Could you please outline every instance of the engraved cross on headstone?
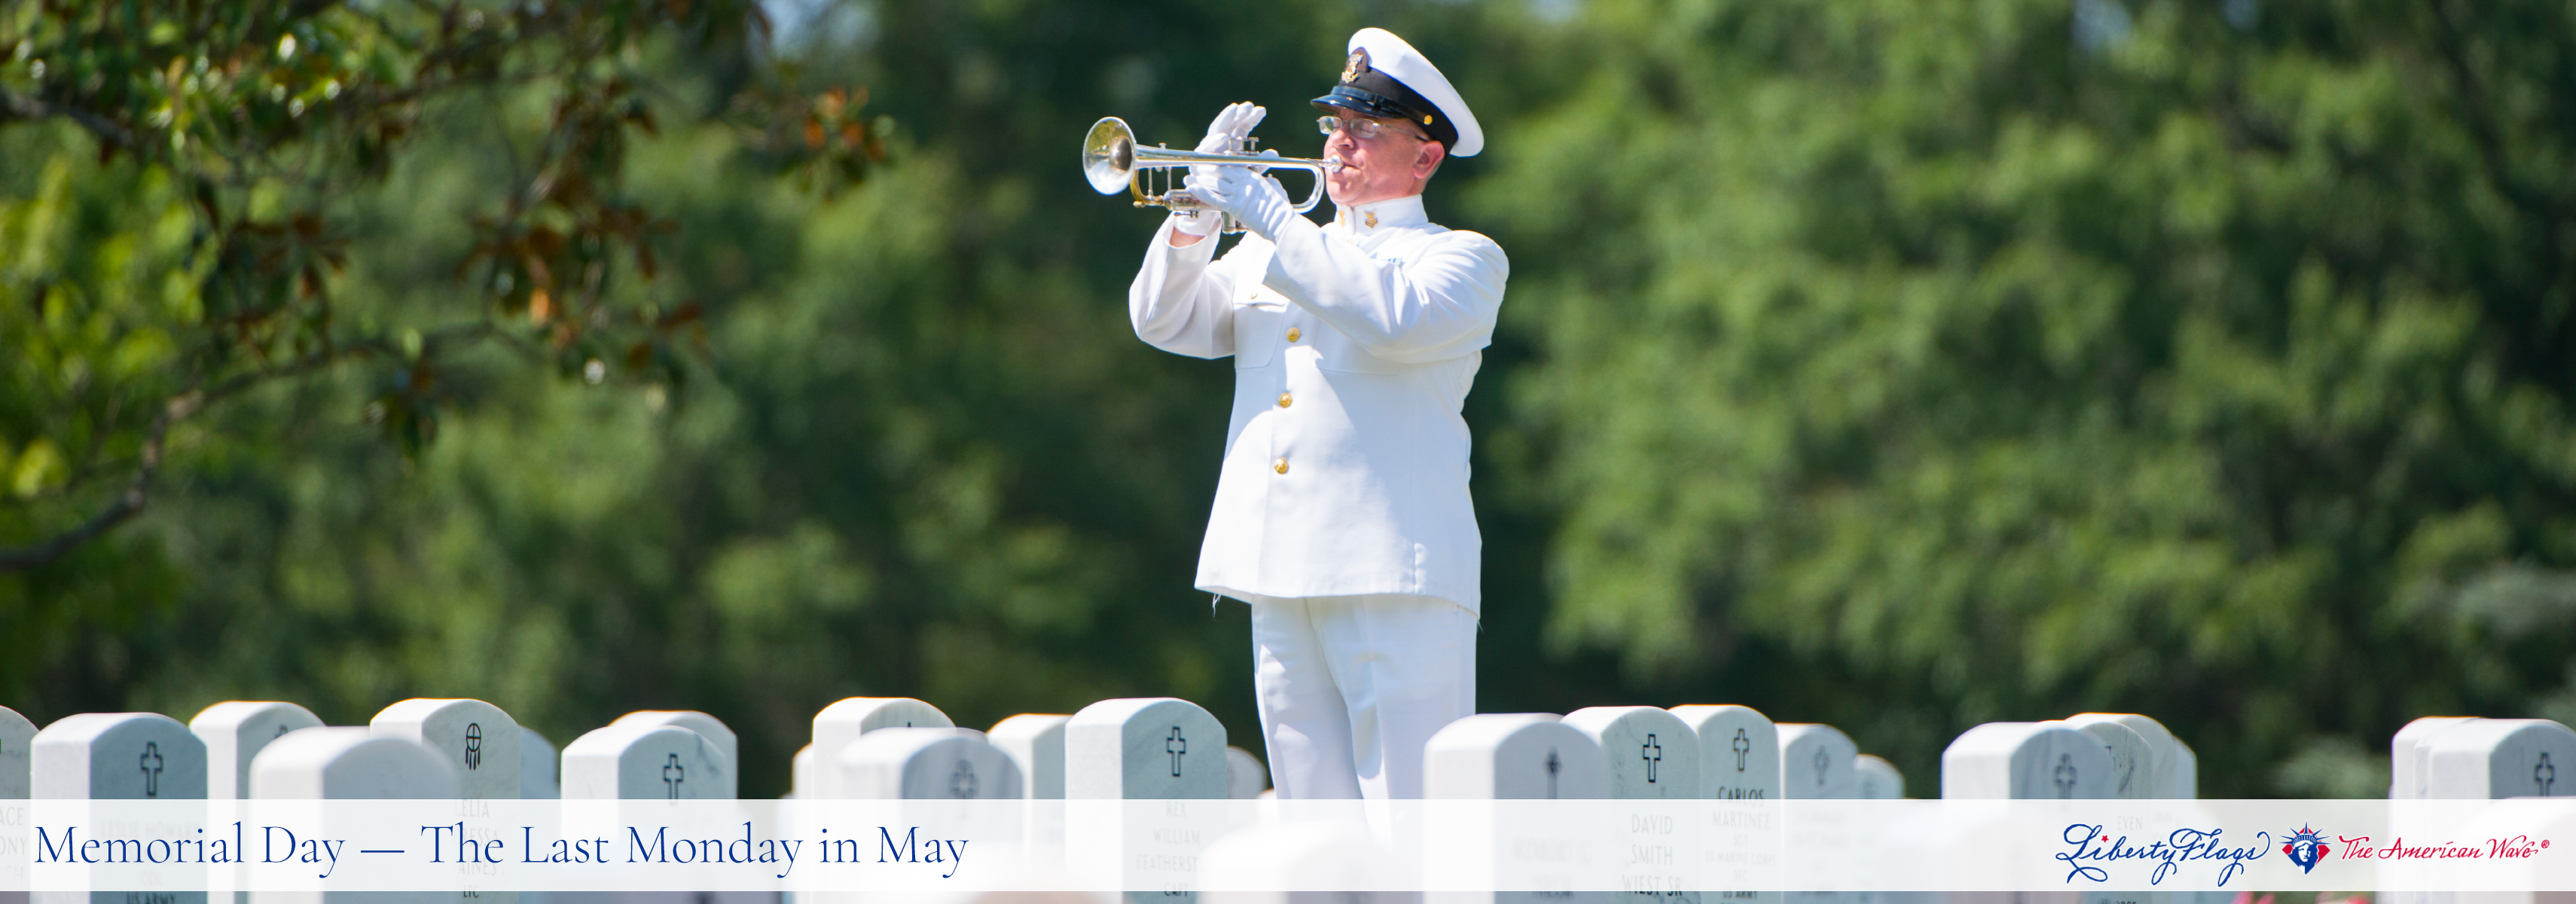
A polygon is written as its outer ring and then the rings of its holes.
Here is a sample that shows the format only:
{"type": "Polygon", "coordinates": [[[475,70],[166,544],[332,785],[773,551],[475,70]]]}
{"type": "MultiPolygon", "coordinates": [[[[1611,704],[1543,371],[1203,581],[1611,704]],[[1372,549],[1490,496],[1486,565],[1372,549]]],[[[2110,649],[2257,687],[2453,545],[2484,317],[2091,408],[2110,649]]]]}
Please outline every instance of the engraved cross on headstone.
{"type": "Polygon", "coordinates": [[[139,758],[139,765],[145,779],[146,798],[158,798],[158,779],[164,768],[165,758],[157,751],[157,742],[147,742],[145,749],[139,758]]]}
{"type": "Polygon", "coordinates": [[[1645,760],[1647,773],[1647,783],[1657,783],[1657,766],[1661,758],[1661,749],[1657,734],[1649,733],[1646,737],[1646,743],[1641,746],[1641,759],[1645,760]]]}
{"type": "Polygon", "coordinates": [[[1182,774],[1182,758],[1186,752],[1187,743],[1182,730],[1179,726],[1173,726],[1166,740],[1165,748],[1171,759],[1171,775],[1176,778],[1182,774]]]}
{"type": "Polygon", "coordinates": [[[1558,777],[1562,766],[1562,762],[1556,749],[1551,747],[1544,764],[1548,777],[1548,799],[1558,799],[1558,777]]]}
{"type": "Polygon", "coordinates": [[[2053,771],[2053,781],[2059,791],[2060,799],[2071,799],[2071,792],[2077,780],[2078,771],[2071,763],[2071,754],[2061,754],[2060,762],[2053,771]]]}
{"type": "Polygon", "coordinates": [[[469,723],[464,734],[465,745],[464,752],[464,763],[469,770],[478,770],[482,759],[482,750],[483,734],[479,723],[469,723]]]}
{"type": "Polygon", "coordinates": [[[677,801],[680,787],[685,780],[686,768],[682,765],[676,753],[667,754],[666,763],[662,769],[662,777],[665,782],[669,799],[677,801]]]}
{"type": "Polygon", "coordinates": [[[1735,753],[1737,763],[1736,767],[1739,772],[1747,771],[1747,756],[1753,747],[1746,730],[1739,727],[1731,742],[1731,748],[1735,753]]]}
{"type": "Polygon", "coordinates": [[[1831,759],[1821,744],[1816,747],[1815,754],[1812,760],[1816,774],[1816,781],[1817,787],[1821,788],[1825,786],[1828,772],[1831,765],[1831,759]]]}
{"type": "Polygon", "coordinates": [[[953,797],[960,799],[968,799],[975,798],[978,787],[978,778],[969,762],[963,759],[958,759],[956,772],[952,776],[950,790],[953,797]]]}
{"type": "Polygon", "coordinates": [[[2555,769],[2548,752],[2541,752],[2534,769],[2535,785],[2539,796],[2554,796],[2555,769]]]}

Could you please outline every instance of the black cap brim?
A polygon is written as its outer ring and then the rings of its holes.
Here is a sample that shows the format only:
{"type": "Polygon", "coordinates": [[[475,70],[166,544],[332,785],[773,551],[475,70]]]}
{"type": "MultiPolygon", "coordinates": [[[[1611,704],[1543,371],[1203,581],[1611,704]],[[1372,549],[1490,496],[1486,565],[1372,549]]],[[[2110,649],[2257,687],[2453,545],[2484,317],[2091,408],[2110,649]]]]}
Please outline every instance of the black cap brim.
{"type": "Polygon", "coordinates": [[[1378,73],[1369,72],[1363,78],[1373,77],[1412,97],[1399,99],[1347,83],[1337,85],[1327,95],[1313,99],[1311,103],[1317,108],[1329,113],[1336,109],[1344,109],[1367,116],[1410,121],[1423,128],[1430,138],[1446,147],[1454,146],[1458,131],[1445,118],[1425,113],[1433,107],[1418,95],[1378,73]]]}

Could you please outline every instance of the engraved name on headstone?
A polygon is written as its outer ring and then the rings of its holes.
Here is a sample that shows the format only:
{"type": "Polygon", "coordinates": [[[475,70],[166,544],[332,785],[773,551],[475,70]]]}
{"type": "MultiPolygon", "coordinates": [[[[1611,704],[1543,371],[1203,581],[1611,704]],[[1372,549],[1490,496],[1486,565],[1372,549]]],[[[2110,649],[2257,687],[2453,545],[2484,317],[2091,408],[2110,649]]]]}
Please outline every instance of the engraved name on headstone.
{"type": "MultiPolygon", "coordinates": [[[[1564,724],[1552,713],[1476,714],[1453,721],[1428,739],[1425,754],[1425,797],[1448,800],[1593,800],[1609,798],[1610,782],[1607,762],[1593,737],[1564,724]]],[[[1445,894],[1437,897],[1446,904],[1464,904],[1468,901],[1525,904],[1603,904],[1613,896],[1607,891],[1574,890],[1575,878],[1588,867],[1593,849],[1589,827],[1557,821],[1500,818],[1463,821],[1432,834],[1428,843],[1443,854],[1431,862],[1472,872],[1455,878],[1460,885],[1483,885],[1506,890],[1485,894],[1445,894]]],[[[1528,816],[1520,811],[1502,810],[1504,816],[1528,816]]]]}
{"type": "MultiPolygon", "coordinates": [[[[207,788],[206,745],[178,721],[157,713],[97,713],[68,716],[47,726],[30,740],[30,794],[34,799],[145,800],[204,800],[207,788]]],[[[169,904],[205,904],[206,892],[142,888],[134,891],[30,892],[33,904],[125,904],[131,895],[169,904]]],[[[174,882],[180,880],[177,869],[166,872],[174,882]]]]}
{"type": "MultiPolygon", "coordinates": [[[[416,698],[389,705],[372,719],[369,728],[375,735],[417,742],[432,750],[456,770],[459,798],[469,800],[512,800],[521,794],[524,732],[514,719],[498,707],[480,700],[460,698],[416,698]]],[[[507,827],[489,818],[489,812],[466,808],[462,834],[466,839],[486,842],[500,838],[507,827]]],[[[477,884],[453,894],[452,899],[463,904],[518,904],[518,892],[477,884]]],[[[473,866],[477,877],[497,879],[499,867],[473,866]]]]}
{"type": "Polygon", "coordinates": [[[1672,708],[1671,712],[1694,730],[1700,751],[1700,794],[1704,799],[1731,800],[1775,800],[1781,798],[1781,777],[1777,728],[1767,716],[1752,708],[1734,705],[1686,705],[1672,708]]]}
{"type": "Polygon", "coordinates": [[[1196,904],[1194,864],[1206,845],[1226,828],[1227,808],[1195,801],[1222,801],[1228,797],[1227,731],[1212,715],[1194,703],[1176,698],[1126,698],[1100,701],[1080,709],[1065,724],[1065,793],[1069,820],[1104,819],[1108,822],[1066,836],[1066,868],[1114,870],[1093,880],[1106,887],[1124,888],[1129,901],[1196,904]],[[1082,805],[1081,801],[1158,800],[1166,802],[1150,811],[1082,805]]]}
{"type": "Polygon", "coordinates": [[[189,721],[189,728],[207,745],[208,799],[227,800],[248,798],[248,780],[251,764],[263,747],[293,731],[322,726],[322,721],[307,709],[294,703],[270,701],[229,701],[210,705],[189,721]]]}
{"type": "MultiPolygon", "coordinates": [[[[1562,723],[1580,731],[1599,745],[1609,781],[1609,799],[1640,801],[1697,801],[1701,796],[1701,754],[1699,736],[1675,714],[1653,706],[1587,707],[1567,714],[1562,723]]],[[[1679,904],[1698,904],[1703,898],[1699,890],[1701,822],[1674,808],[1643,805],[1624,813],[1614,836],[1625,853],[1616,865],[1623,887],[1634,893],[1662,895],[1679,904]]]]}
{"type": "Polygon", "coordinates": [[[1698,735],[1701,798],[1737,803],[1705,809],[1700,859],[1706,864],[1705,889],[1708,897],[1743,904],[1770,904],[1778,899],[1778,865],[1780,861],[1780,812],[1775,803],[1782,797],[1777,728],[1765,714],[1741,705],[1685,705],[1670,710],[1698,735]]]}

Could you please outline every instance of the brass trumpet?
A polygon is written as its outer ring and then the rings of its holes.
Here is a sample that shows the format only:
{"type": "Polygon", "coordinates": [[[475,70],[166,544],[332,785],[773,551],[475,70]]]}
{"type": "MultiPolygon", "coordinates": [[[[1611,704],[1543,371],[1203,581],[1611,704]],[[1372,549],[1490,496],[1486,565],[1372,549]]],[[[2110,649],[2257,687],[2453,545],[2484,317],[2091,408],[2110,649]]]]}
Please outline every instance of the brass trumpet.
{"type": "MultiPolygon", "coordinates": [[[[1082,163],[1086,179],[1095,190],[1107,196],[1126,187],[1136,207],[1165,207],[1177,210],[1204,210],[1210,207],[1186,189],[1172,185],[1171,170],[1198,165],[1248,166],[1265,169],[1279,167],[1310,170],[1316,179],[1312,192],[1293,208],[1301,214],[1313,210],[1326,194],[1325,177],[1342,167],[1338,157],[1319,160],[1251,155],[1249,141],[1240,153],[1204,153],[1138,146],[1131,129],[1117,117],[1104,117],[1092,125],[1083,144],[1082,163]],[[1151,191],[1145,183],[1148,172],[1159,176],[1159,184],[1151,191]]],[[[1242,226],[1229,215],[1221,230],[1227,233],[1242,232],[1242,226]]]]}

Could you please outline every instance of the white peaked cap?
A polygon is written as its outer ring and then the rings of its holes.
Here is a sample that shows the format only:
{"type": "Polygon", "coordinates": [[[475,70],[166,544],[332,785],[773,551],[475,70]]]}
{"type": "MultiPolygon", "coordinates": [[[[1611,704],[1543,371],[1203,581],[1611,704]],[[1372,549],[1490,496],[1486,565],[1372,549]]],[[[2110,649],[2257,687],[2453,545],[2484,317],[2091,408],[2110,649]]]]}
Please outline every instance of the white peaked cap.
{"type": "MultiPolygon", "coordinates": [[[[1372,27],[1359,30],[1349,40],[1350,59],[1342,83],[1332,94],[1314,101],[1318,106],[1339,106],[1374,115],[1390,115],[1368,103],[1352,103],[1354,87],[1365,89],[1365,80],[1355,87],[1353,77],[1371,69],[1396,82],[1434,109],[1414,112],[1417,123],[1423,114],[1447,119],[1429,130],[1435,137],[1454,128],[1455,139],[1445,151],[1452,156],[1473,156],[1481,151],[1485,140],[1476,118],[1450,81],[1418,50],[1398,36],[1383,29],[1372,27]]],[[[1391,97],[1377,98],[1407,107],[1410,98],[1391,97]]]]}

